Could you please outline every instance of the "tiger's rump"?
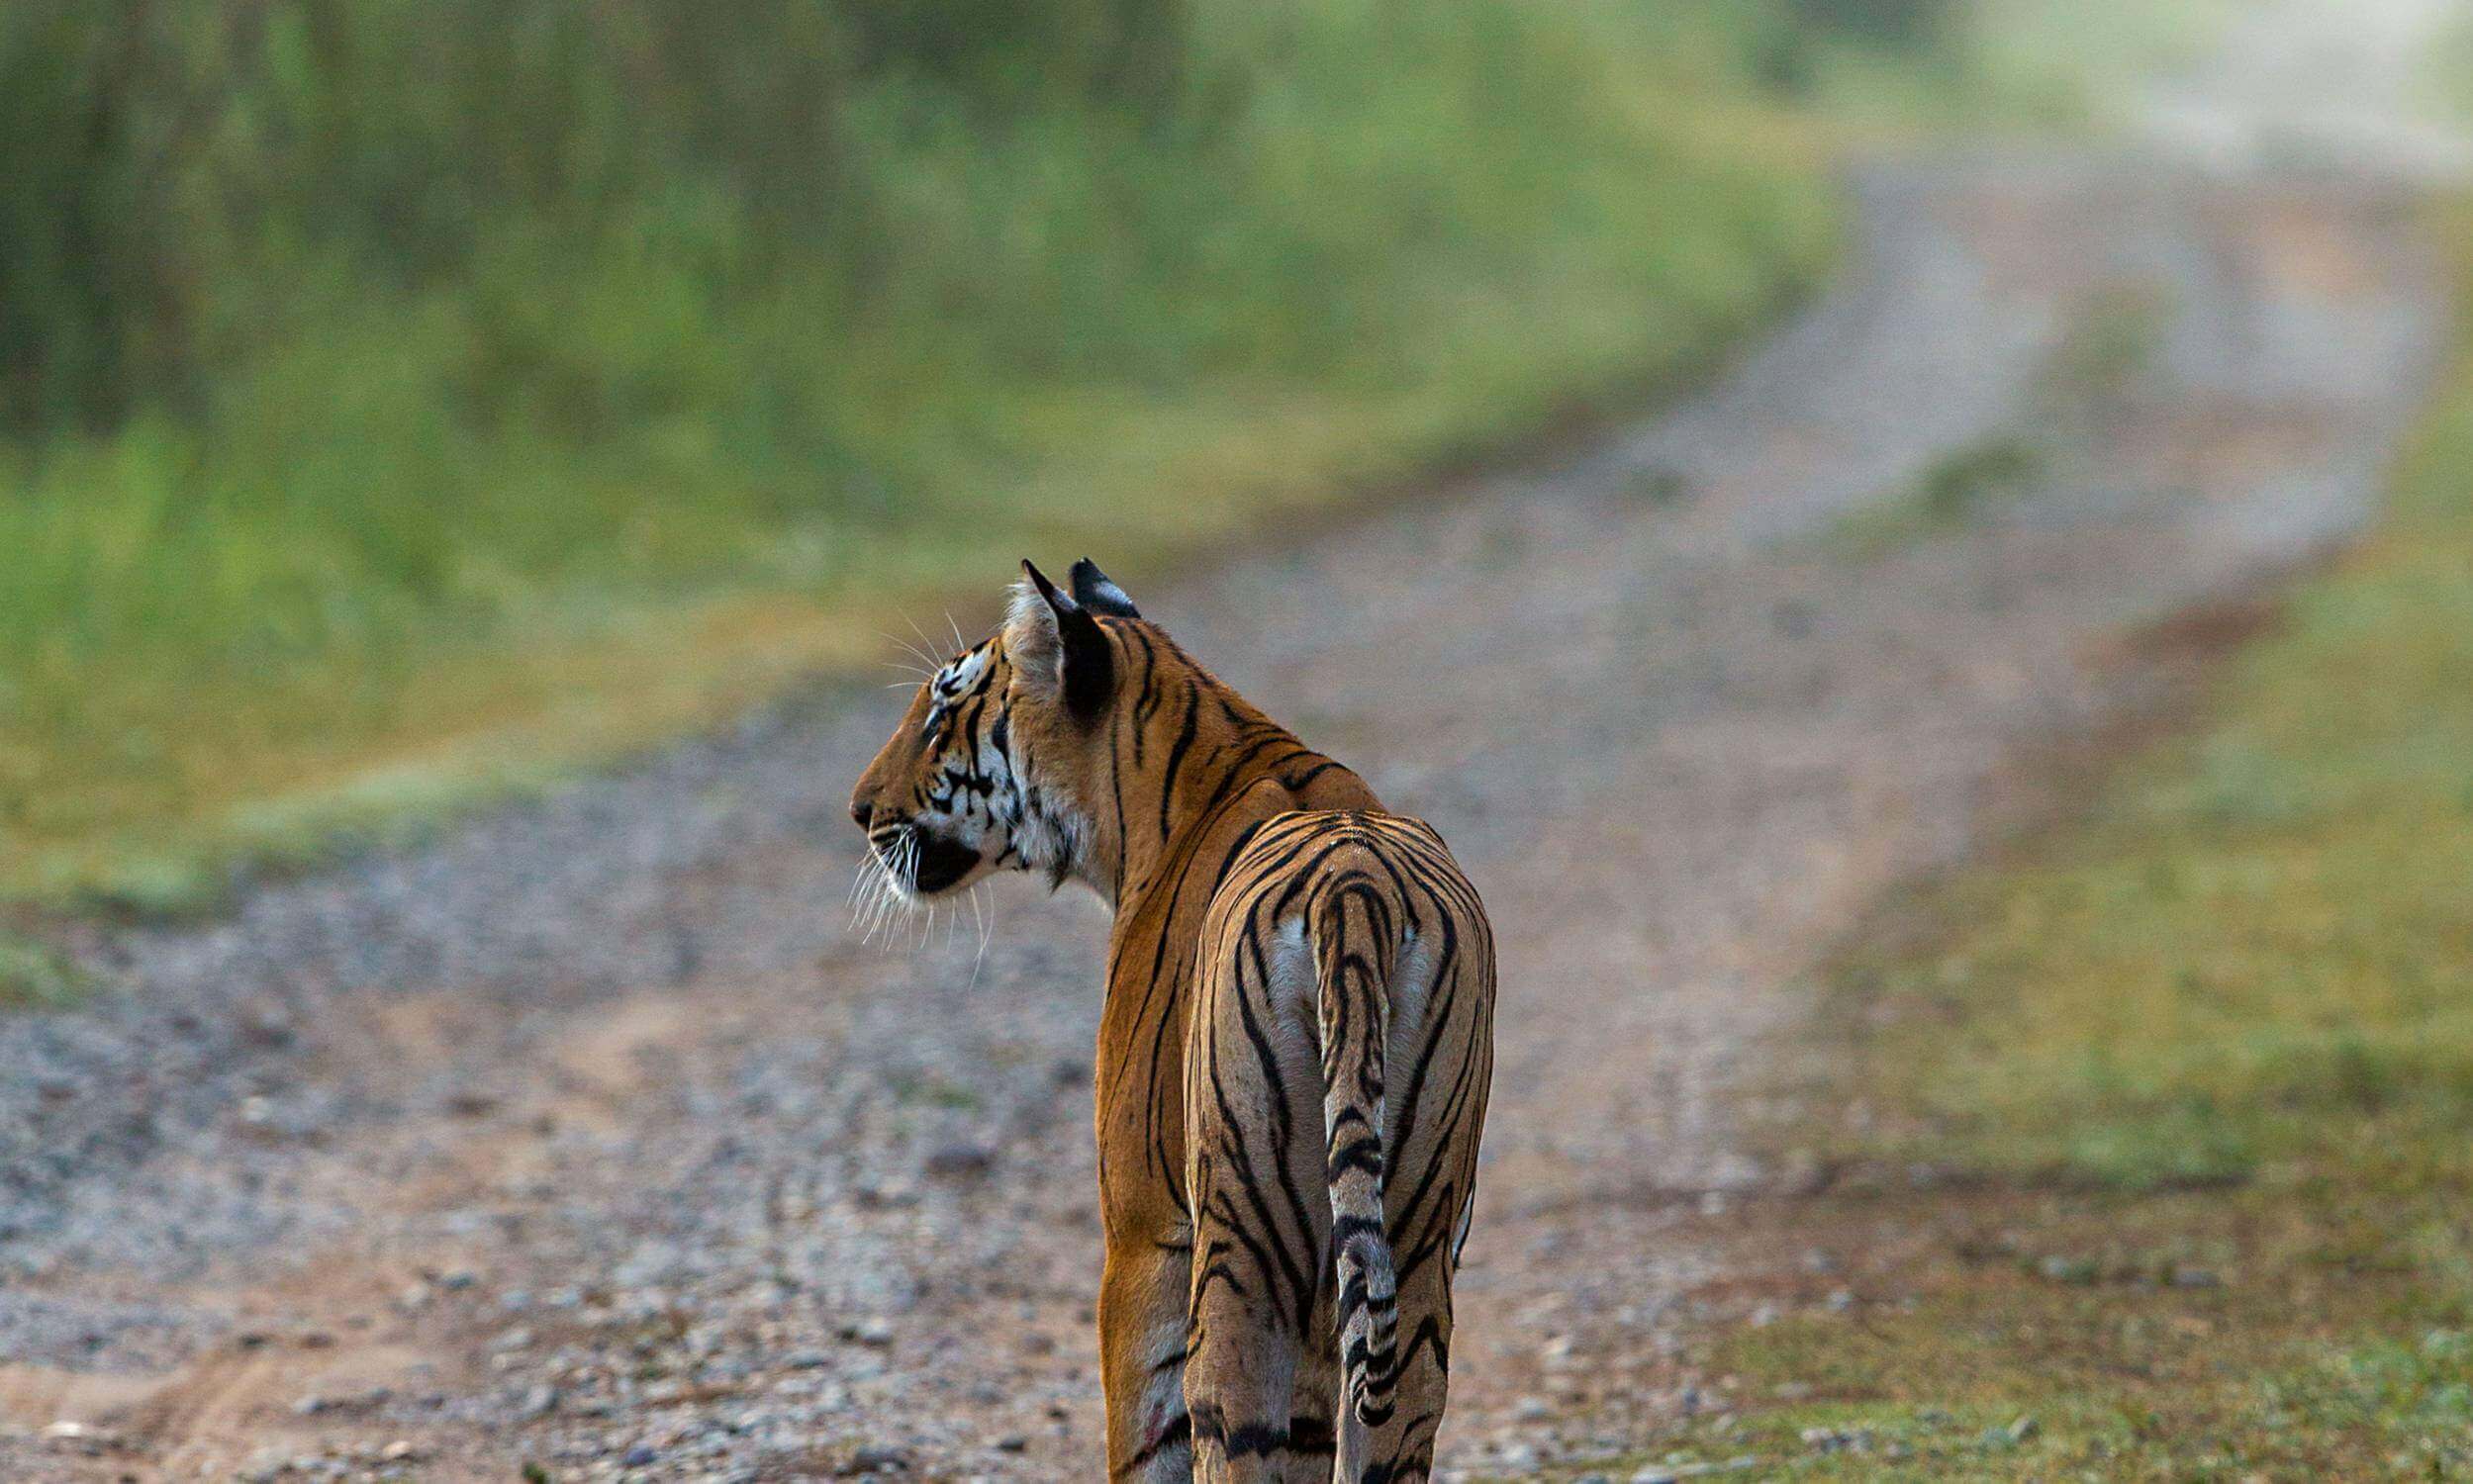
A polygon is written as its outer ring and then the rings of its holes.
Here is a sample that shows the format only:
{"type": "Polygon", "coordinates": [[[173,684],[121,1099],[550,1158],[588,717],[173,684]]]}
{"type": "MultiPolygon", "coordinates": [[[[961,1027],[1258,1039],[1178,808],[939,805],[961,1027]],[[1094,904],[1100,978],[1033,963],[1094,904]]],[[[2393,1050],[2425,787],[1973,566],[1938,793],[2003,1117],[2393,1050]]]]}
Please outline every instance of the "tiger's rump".
{"type": "Polygon", "coordinates": [[[1449,1278],[1470,1208],[1491,1058],[1492,943],[1478,899],[1438,836],[1422,822],[1374,810],[1285,812],[1262,823],[1232,861],[1208,910],[1187,1082],[1188,1181],[1196,1222],[1189,1392],[1199,1477],[1214,1477],[1213,1448],[1232,1458],[1309,1418],[1334,1418],[1336,1438],[1290,1438],[1280,1448],[1337,1451],[1338,1477],[1411,1477],[1426,1467],[1441,1411],[1450,1336],[1449,1278]],[[1263,1335],[1280,1336],[1301,1352],[1298,1380],[1337,1373],[1336,1395],[1286,1397],[1249,1366],[1263,1335]],[[1211,1331],[1255,1336],[1249,1346],[1211,1344],[1211,1331]]]}

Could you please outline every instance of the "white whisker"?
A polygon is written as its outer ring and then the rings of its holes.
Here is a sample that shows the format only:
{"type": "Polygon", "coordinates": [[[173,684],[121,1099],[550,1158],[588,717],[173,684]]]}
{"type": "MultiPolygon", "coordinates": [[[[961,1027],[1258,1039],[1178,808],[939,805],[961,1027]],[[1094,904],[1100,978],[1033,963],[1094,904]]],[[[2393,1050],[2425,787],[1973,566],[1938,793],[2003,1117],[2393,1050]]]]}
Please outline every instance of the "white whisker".
{"type": "Polygon", "coordinates": [[[880,636],[901,648],[904,654],[919,662],[928,669],[931,674],[941,669],[941,662],[934,655],[931,648],[926,648],[911,640],[904,639],[888,631],[880,630],[880,636]]]}
{"type": "Polygon", "coordinates": [[[871,844],[860,864],[849,896],[852,931],[860,933],[865,942],[865,924],[872,914],[882,883],[884,865],[881,855],[871,844]]]}
{"type": "Polygon", "coordinates": [[[890,853],[871,845],[852,887],[852,929],[858,933],[863,944],[872,943],[909,903],[901,882],[916,848],[915,835],[905,833],[897,840],[890,853]]]}
{"type": "Polygon", "coordinates": [[[982,905],[982,887],[976,884],[971,889],[971,901],[979,923],[978,948],[975,956],[969,988],[975,990],[984,966],[993,933],[993,915],[982,905]]]}
{"type": "Polygon", "coordinates": [[[913,910],[913,900],[904,882],[914,879],[919,848],[917,832],[911,830],[903,832],[881,875],[880,887],[863,942],[874,942],[882,934],[881,951],[890,952],[894,945],[896,923],[913,910]]]}
{"type": "MultiPolygon", "coordinates": [[[[918,635],[922,647],[932,654],[934,647],[934,643],[918,625],[914,619],[904,613],[904,618],[918,635]]],[[[943,662],[938,662],[940,669],[943,662]]]]}
{"type": "MultiPolygon", "coordinates": [[[[866,900],[861,926],[863,943],[872,944],[884,915],[894,861],[887,859],[884,852],[878,851],[878,870],[870,881],[871,889],[866,900]]],[[[898,856],[901,846],[898,840],[894,847],[894,854],[898,856]]]]}

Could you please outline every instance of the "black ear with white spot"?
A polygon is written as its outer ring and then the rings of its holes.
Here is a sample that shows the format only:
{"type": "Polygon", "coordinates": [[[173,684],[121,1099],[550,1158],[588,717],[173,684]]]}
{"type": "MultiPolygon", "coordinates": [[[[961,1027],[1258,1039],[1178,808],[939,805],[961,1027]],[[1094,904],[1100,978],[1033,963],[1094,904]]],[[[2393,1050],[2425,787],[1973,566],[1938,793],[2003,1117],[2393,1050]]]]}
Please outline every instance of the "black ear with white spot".
{"type": "Polygon", "coordinates": [[[1028,684],[1045,694],[1061,696],[1069,712],[1084,720],[1094,719],[1105,707],[1114,690],[1113,651],[1094,617],[1073,599],[1062,594],[1029,560],[1022,561],[1025,583],[1016,588],[1006,625],[1007,652],[1028,684]]]}
{"type": "Polygon", "coordinates": [[[1139,619],[1140,613],[1132,600],[1090,559],[1086,557],[1076,563],[1070,574],[1075,601],[1086,610],[1095,614],[1139,619]]]}

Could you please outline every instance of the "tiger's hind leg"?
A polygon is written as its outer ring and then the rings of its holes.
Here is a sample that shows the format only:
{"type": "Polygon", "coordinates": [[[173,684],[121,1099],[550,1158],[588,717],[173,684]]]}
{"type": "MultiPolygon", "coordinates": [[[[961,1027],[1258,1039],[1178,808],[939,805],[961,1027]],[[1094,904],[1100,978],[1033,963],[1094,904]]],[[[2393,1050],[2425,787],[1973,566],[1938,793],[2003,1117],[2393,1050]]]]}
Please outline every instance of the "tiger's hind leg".
{"type": "Polygon", "coordinates": [[[1189,1044],[1187,1110],[1189,1196],[1194,1235],[1186,1388],[1196,1481],[1283,1481],[1298,1477],[1292,1443],[1317,1451],[1303,1478],[1329,1478],[1328,1427],[1337,1388],[1305,1335],[1329,1333],[1332,1296],[1326,1268],[1330,1219],[1324,1190],[1319,1058],[1295,988],[1312,971],[1295,942],[1284,942],[1265,957],[1222,955],[1206,979],[1189,1044]],[[1320,1380],[1320,1394],[1303,1395],[1299,1380],[1320,1380]]]}
{"type": "Polygon", "coordinates": [[[1275,1228],[1267,1235],[1261,1218],[1263,1198],[1278,1202],[1279,1195],[1250,1187],[1238,1171],[1213,1172],[1214,1160],[1194,1161],[1196,1210],[1194,1275],[1185,1386],[1195,1484],[1279,1484],[1292,1476],[1287,1467],[1299,1360],[1295,1280],[1313,1284],[1310,1246],[1292,1254],[1275,1228]]]}
{"type": "Polygon", "coordinates": [[[1099,1304],[1102,1377],[1107,1413],[1107,1453],[1112,1484],[1184,1484],[1193,1476],[1184,1391],[1188,1296],[1191,1267],[1187,1250],[1173,1242],[1128,1240],[1110,1237],[1099,1304]]]}
{"type": "Polygon", "coordinates": [[[1290,1433],[1292,1384],[1296,1358],[1294,1337],[1250,1311],[1233,1294],[1225,1301],[1213,1294],[1195,1317],[1185,1386],[1192,1436],[1192,1477],[1196,1484],[1280,1484],[1284,1477],[1290,1433]]]}
{"type": "Polygon", "coordinates": [[[1333,1478],[1337,1441],[1335,1429],[1342,1384],[1342,1370],[1336,1342],[1335,1293],[1331,1283],[1320,1284],[1316,1307],[1300,1342],[1289,1403],[1288,1438],[1278,1477],[1284,1484],[1329,1484],[1333,1478]]]}

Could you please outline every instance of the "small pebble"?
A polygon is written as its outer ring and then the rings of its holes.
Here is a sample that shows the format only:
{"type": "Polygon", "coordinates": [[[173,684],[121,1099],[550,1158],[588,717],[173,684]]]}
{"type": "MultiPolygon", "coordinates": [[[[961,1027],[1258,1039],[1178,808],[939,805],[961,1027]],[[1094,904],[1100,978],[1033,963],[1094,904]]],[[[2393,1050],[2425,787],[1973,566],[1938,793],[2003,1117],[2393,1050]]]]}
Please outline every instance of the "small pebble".
{"type": "Polygon", "coordinates": [[[851,1457],[845,1471],[854,1474],[877,1474],[906,1472],[910,1467],[910,1457],[900,1448],[869,1446],[858,1449],[851,1457]]]}
{"type": "Polygon", "coordinates": [[[942,1178],[972,1178],[987,1174],[992,1169],[995,1158],[993,1151],[979,1145],[955,1144],[939,1148],[929,1155],[924,1165],[925,1172],[931,1176],[942,1178]]]}
{"type": "Polygon", "coordinates": [[[846,1341],[875,1347],[889,1346],[895,1339],[895,1329],[891,1322],[881,1317],[869,1317],[844,1324],[837,1332],[840,1338],[846,1341]]]}

